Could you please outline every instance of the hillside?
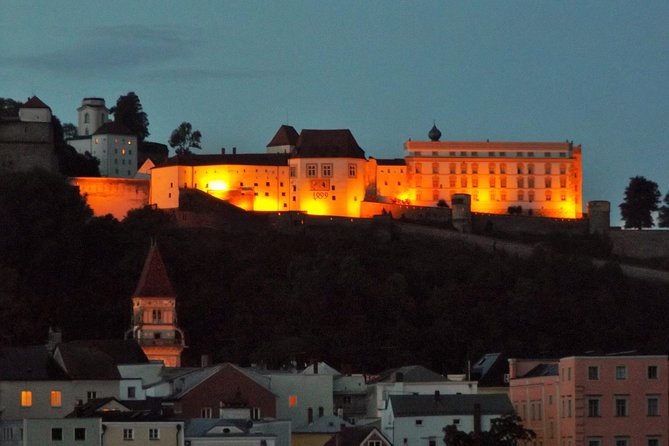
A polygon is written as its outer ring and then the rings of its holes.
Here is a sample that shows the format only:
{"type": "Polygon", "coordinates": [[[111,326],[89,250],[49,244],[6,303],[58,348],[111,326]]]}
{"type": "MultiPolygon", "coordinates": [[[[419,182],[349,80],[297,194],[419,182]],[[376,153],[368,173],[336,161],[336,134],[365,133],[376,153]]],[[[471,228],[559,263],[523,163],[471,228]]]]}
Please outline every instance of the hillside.
{"type": "MultiPolygon", "coordinates": [[[[275,231],[270,226],[249,232],[178,228],[167,214],[150,210],[135,211],[121,223],[111,218],[90,218],[67,188],[62,192],[69,200],[40,199],[40,182],[13,182],[0,184],[0,226],[12,229],[0,234],[0,246],[5,254],[0,261],[0,335],[3,343],[41,343],[50,325],[62,329],[65,339],[121,338],[129,325],[130,299],[152,236],[156,238],[178,295],[179,323],[186,333],[185,365],[197,362],[201,353],[211,354],[216,361],[265,362],[274,367],[290,361],[324,360],[336,367],[348,365],[354,370],[374,372],[391,365],[421,363],[440,371],[461,371],[467,359],[475,359],[484,352],[502,351],[515,356],[558,356],[594,350],[608,351],[636,349],[666,353],[669,343],[668,286],[627,279],[616,264],[595,267],[589,261],[540,249],[526,260],[500,250],[490,253],[456,239],[438,240],[410,233],[392,225],[360,227],[353,225],[306,226],[293,233],[275,231]],[[21,191],[22,200],[17,200],[11,184],[27,184],[34,192],[21,191]]],[[[55,191],[54,182],[44,185],[55,191]]]]}

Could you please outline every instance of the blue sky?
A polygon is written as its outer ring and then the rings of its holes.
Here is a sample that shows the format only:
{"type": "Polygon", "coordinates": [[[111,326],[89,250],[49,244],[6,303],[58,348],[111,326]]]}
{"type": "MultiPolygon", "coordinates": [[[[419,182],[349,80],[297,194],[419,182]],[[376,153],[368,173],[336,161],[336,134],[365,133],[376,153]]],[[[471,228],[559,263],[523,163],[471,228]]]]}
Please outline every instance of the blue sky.
{"type": "Polygon", "coordinates": [[[76,110],[84,96],[103,96],[111,107],[119,96],[135,90],[149,118],[150,140],[166,143],[171,131],[185,120],[203,132],[204,153],[236,146],[242,152],[262,152],[278,127],[286,123],[298,128],[349,128],[368,155],[380,158],[402,157],[405,139],[425,139],[434,119],[443,134],[442,140],[572,141],[583,146],[584,200],[608,199],[616,210],[630,177],[640,174],[658,183],[663,196],[669,189],[669,2],[663,1],[420,1],[124,1],[0,1],[0,96],[23,100],[36,93],[63,122],[76,122],[76,110]]]}

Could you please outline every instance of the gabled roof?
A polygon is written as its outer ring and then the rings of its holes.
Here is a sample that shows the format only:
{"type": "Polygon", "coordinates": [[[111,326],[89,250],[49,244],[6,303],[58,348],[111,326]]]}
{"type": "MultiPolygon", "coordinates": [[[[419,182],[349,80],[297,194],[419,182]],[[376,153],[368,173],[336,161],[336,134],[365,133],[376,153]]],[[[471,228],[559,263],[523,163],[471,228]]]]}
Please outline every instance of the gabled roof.
{"type": "Polygon", "coordinates": [[[41,100],[36,96],[34,96],[30,98],[19,108],[45,108],[50,110],[50,107],[47,105],[41,100]]]}
{"type": "Polygon", "coordinates": [[[135,340],[83,340],[58,344],[57,349],[57,355],[60,359],[62,366],[72,379],[120,379],[118,364],[141,364],[148,363],[148,359],[135,340]]]}
{"type": "Polygon", "coordinates": [[[166,268],[163,262],[156,244],[152,244],[149,251],[136,289],[133,295],[135,297],[175,297],[176,295],[169,279],[166,268]]]}
{"type": "Polygon", "coordinates": [[[384,440],[386,444],[391,444],[389,440],[383,435],[380,430],[372,426],[357,426],[353,427],[346,427],[339,432],[324,444],[324,446],[361,446],[365,440],[373,434],[377,435],[384,440]]]}
{"type": "Polygon", "coordinates": [[[449,415],[473,415],[476,404],[480,406],[481,414],[496,415],[511,413],[513,408],[507,394],[473,394],[469,395],[457,394],[455,395],[389,395],[394,417],[430,416],[449,415]]]}
{"type": "Polygon", "coordinates": [[[126,413],[130,414],[134,412],[154,413],[160,411],[162,407],[162,398],[148,398],[144,400],[120,400],[114,397],[92,398],[85,403],[76,407],[73,411],[66,416],[66,418],[77,418],[100,417],[105,413],[116,412],[126,413]]]}
{"type": "Polygon", "coordinates": [[[522,376],[517,378],[525,378],[545,376],[558,376],[559,369],[558,364],[552,363],[543,363],[536,366],[522,376]]]}
{"type": "Polygon", "coordinates": [[[94,135],[108,134],[125,135],[137,136],[130,130],[127,127],[120,123],[115,121],[107,122],[97,129],[94,135]]]}
{"type": "Polygon", "coordinates": [[[70,379],[53,358],[45,346],[32,346],[28,347],[0,347],[0,380],[9,381],[60,380],[66,380],[70,379]]]}
{"type": "Polygon", "coordinates": [[[438,382],[449,381],[446,377],[424,367],[420,365],[413,365],[390,369],[389,369],[382,372],[377,376],[370,379],[370,383],[386,382],[390,383],[395,382],[438,382]]]}
{"type": "Polygon", "coordinates": [[[287,125],[281,125],[280,127],[272,139],[267,145],[266,147],[285,146],[295,146],[298,140],[299,136],[297,132],[294,127],[287,125]]]}
{"type": "Polygon", "coordinates": [[[506,356],[501,353],[489,353],[482,356],[471,368],[471,375],[472,379],[478,381],[479,387],[484,386],[507,386],[508,382],[505,383],[504,378],[505,374],[508,373],[508,362],[506,356]]]}
{"type": "Polygon", "coordinates": [[[349,129],[323,130],[303,129],[296,144],[295,157],[302,158],[337,157],[365,159],[364,150],[360,147],[349,129]]]}

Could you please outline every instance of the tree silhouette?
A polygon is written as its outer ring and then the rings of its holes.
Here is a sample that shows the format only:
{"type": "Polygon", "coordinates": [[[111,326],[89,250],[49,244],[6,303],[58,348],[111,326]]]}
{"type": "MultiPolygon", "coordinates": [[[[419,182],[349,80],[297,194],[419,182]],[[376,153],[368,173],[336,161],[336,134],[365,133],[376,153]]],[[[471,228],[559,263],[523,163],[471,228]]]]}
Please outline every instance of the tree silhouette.
{"type": "Polygon", "coordinates": [[[132,91],[125,95],[120,96],[115,105],[109,111],[114,114],[115,121],[122,124],[137,135],[140,145],[150,134],[148,130],[149,123],[147,115],[143,110],[139,97],[132,91]]]}
{"type": "Polygon", "coordinates": [[[201,149],[201,132],[198,130],[192,131],[192,125],[188,122],[182,122],[172,133],[169,140],[170,147],[174,148],[177,155],[186,155],[191,154],[191,148],[201,149]]]}
{"type": "Polygon", "coordinates": [[[659,208],[658,225],[660,227],[666,228],[669,227],[669,193],[668,191],[663,200],[663,205],[659,208]]]}
{"type": "Polygon", "coordinates": [[[660,193],[656,183],[641,176],[637,176],[630,179],[629,185],[626,187],[624,202],[619,205],[622,218],[625,222],[625,228],[636,228],[640,230],[645,227],[652,227],[654,223],[653,221],[652,212],[657,210],[660,199],[660,193]]]}

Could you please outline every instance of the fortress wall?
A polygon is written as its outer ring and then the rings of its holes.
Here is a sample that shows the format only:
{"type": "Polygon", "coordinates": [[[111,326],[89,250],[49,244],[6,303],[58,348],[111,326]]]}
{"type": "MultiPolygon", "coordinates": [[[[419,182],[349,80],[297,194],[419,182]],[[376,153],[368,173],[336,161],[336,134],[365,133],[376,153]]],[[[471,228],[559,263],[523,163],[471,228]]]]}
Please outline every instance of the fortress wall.
{"type": "Polygon", "coordinates": [[[570,219],[550,218],[533,216],[485,214],[479,213],[472,213],[472,226],[473,232],[478,233],[496,232],[522,234],[545,235],[559,232],[564,233],[584,235],[588,233],[588,221],[586,218],[580,219],[570,219]]]}
{"type": "Polygon", "coordinates": [[[78,187],[82,196],[86,197],[88,203],[96,216],[100,216],[110,214],[120,220],[124,218],[129,210],[143,207],[149,203],[149,180],[141,179],[130,179],[95,177],[76,177],[71,179],[72,184],[78,187]]]}
{"type": "Polygon", "coordinates": [[[664,257],[669,258],[669,230],[619,230],[609,230],[608,235],[613,245],[613,254],[623,257],[629,257],[643,259],[648,259],[664,257]]]}

